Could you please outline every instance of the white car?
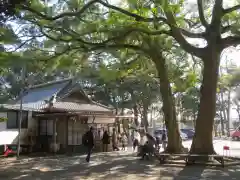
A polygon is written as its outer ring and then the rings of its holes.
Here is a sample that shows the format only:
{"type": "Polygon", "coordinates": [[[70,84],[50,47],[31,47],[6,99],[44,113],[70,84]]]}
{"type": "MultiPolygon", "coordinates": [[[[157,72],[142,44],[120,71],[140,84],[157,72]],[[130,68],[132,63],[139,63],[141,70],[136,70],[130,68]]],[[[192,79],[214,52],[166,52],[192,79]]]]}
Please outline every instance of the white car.
{"type": "Polygon", "coordinates": [[[180,135],[182,139],[183,140],[187,140],[188,138],[187,134],[184,133],[180,131],[180,135]]]}
{"type": "MultiPolygon", "coordinates": [[[[163,131],[167,132],[166,131],[165,129],[158,129],[154,131],[154,137],[159,137],[159,139],[163,139],[162,138],[163,131]]],[[[182,139],[183,140],[187,140],[188,138],[187,134],[182,132],[183,131],[180,131],[180,135],[182,139]]],[[[166,135],[166,141],[168,138],[166,133],[166,135]]]]}

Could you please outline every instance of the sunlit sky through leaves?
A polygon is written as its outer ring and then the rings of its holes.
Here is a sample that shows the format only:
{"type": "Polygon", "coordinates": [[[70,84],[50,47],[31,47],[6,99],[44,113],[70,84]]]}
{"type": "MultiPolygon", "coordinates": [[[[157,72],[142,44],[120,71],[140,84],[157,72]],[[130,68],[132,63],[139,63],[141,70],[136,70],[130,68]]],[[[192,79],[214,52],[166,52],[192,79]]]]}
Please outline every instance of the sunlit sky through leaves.
{"type": "MultiPolygon", "coordinates": [[[[240,55],[240,51],[236,48],[231,48],[224,50],[224,51],[221,57],[221,66],[223,67],[229,66],[232,64],[234,64],[238,66],[240,66],[240,58],[239,60],[240,55]]],[[[197,1],[195,0],[188,0],[186,8],[189,8],[189,11],[193,11],[195,8],[197,13],[197,1]]],[[[224,7],[229,7],[233,6],[236,1],[232,0],[225,0],[224,3],[225,1],[224,7]]],[[[119,4],[123,5],[123,3],[121,3],[125,1],[117,0],[109,0],[108,2],[114,5],[119,5],[119,4]]],[[[57,0],[45,0],[45,3],[47,3],[50,5],[57,3],[57,0]]],[[[237,113],[232,108],[231,113],[232,118],[233,118],[237,117],[237,113]]],[[[200,41],[196,40],[199,42],[197,42],[201,47],[201,43],[203,47],[204,45],[203,41],[200,41]]],[[[16,24],[12,24],[14,29],[16,29],[18,26],[16,24]]],[[[194,45],[196,41],[189,40],[189,42],[194,43],[194,45]]],[[[235,96],[235,94],[232,95],[235,96]]]]}

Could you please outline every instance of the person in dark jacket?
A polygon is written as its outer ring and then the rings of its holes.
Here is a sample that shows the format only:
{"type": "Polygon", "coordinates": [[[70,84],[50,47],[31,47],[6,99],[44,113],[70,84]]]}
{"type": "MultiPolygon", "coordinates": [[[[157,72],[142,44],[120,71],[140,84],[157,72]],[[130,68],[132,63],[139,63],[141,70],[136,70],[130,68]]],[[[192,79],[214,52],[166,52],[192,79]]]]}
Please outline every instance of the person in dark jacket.
{"type": "Polygon", "coordinates": [[[166,148],[167,142],[167,138],[165,130],[162,135],[162,145],[164,151],[166,148]]]}
{"type": "Polygon", "coordinates": [[[103,148],[103,152],[107,152],[108,150],[108,146],[110,143],[110,137],[107,131],[104,131],[103,137],[102,140],[103,148]]]}
{"type": "Polygon", "coordinates": [[[113,151],[116,151],[114,150],[119,151],[118,144],[118,135],[115,128],[113,128],[112,141],[112,145],[113,151]]]}
{"type": "Polygon", "coordinates": [[[148,133],[146,133],[147,140],[143,147],[142,148],[142,160],[146,159],[144,158],[147,157],[147,159],[151,159],[150,158],[154,153],[155,150],[154,147],[156,144],[156,139],[148,133]]]}
{"type": "Polygon", "coordinates": [[[86,161],[88,162],[90,161],[90,157],[92,152],[92,150],[94,146],[94,138],[93,131],[93,127],[90,127],[90,129],[87,133],[86,131],[86,140],[85,145],[87,148],[87,152],[86,161]]]}
{"type": "Polygon", "coordinates": [[[156,136],[155,139],[156,137],[156,150],[159,151],[160,149],[160,141],[161,143],[160,137],[156,136]]]}

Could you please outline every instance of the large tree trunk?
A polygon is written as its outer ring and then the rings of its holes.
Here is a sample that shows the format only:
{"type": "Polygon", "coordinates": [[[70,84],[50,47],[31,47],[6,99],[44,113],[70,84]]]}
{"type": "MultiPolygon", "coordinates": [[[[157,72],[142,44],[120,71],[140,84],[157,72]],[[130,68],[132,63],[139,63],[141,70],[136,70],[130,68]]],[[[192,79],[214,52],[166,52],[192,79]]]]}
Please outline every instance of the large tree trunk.
{"type": "Polygon", "coordinates": [[[226,123],[227,135],[229,138],[230,134],[230,115],[231,101],[231,89],[229,89],[227,93],[228,93],[227,104],[227,110],[226,108],[227,114],[227,119],[226,123]]]}
{"type": "Polygon", "coordinates": [[[219,112],[220,119],[221,129],[221,135],[225,135],[225,130],[224,121],[224,117],[222,109],[223,109],[222,104],[221,92],[218,96],[218,102],[220,107],[219,112]]]}
{"type": "Polygon", "coordinates": [[[214,123],[214,129],[213,127],[214,130],[214,134],[216,138],[218,135],[218,127],[220,123],[218,122],[219,123],[214,123]]]}
{"type": "Polygon", "coordinates": [[[138,104],[136,102],[133,90],[131,88],[130,90],[129,93],[130,91],[132,101],[135,102],[133,108],[134,118],[134,122],[136,126],[137,129],[139,126],[139,120],[138,116],[139,116],[138,104]]]}
{"type": "Polygon", "coordinates": [[[160,81],[160,92],[162,97],[163,105],[162,110],[163,108],[164,118],[165,122],[168,133],[167,132],[168,138],[168,142],[166,152],[173,153],[181,153],[183,150],[182,141],[180,135],[177,119],[176,121],[176,113],[175,106],[171,89],[168,77],[168,71],[166,63],[164,57],[163,58],[161,54],[156,55],[156,51],[153,60],[156,65],[160,81]]]}
{"type": "Polygon", "coordinates": [[[143,105],[143,113],[142,111],[143,115],[143,120],[142,118],[144,129],[145,127],[146,132],[148,132],[148,125],[149,127],[148,119],[148,107],[145,105],[143,105]]]}
{"type": "Polygon", "coordinates": [[[192,153],[203,154],[213,154],[215,153],[213,145],[213,130],[214,120],[216,112],[216,95],[218,76],[219,72],[218,72],[220,60],[220,55],[221,51],[216,48],[209,48],[204,58],[203,57],[204,66],[203,73],[203,77],[201,89],[201,93],[199,111],[196,123],[196,129],[191,148],[190,152],[192,153]]]}
{"type": "Polygon", "coordinates": [[[240,123],[240,108],[238,106],[237,108],[237,112],[239,120],[240,123]]]}
{"type": "Polygon", "coordinates": [[[224,122],[225,124],[227,121],[226,108],[225,109],[224,102],[224,95],[222,91],[220,93],[220,98],[221,110],[223,114],[224,122]]]}
{"type": "MultiPolygon", "coordinates": [[[[118,117],[116,117],[115,120],[115,124],[116,132],[120,133],[120,122],[118,117]]],[[[117,107],[116,110],[115,115],[120,115],[118,114],[119,110],[117,107]]]]}
{"type": "Polygon", "coordinates": [[[220,116],[221,130],[221,134],[224,135],[225,135],[224,121],[224,119],[222,113],[223,113],[220,109],[219,114],[220,112],[220,116]]]}
{"type": "Polygon", "coordinates": [[[196,127],[196,112],[194,107],[193,116],[193,120],[194,130],[196,127]]]}
{"type": "Polygon", "coordinates": [[[133,108],[134,114],[134,122],[137,128],[139,126],[138,115],[138,113],[139,115],[138,110],[136,103],[133,108]]]}

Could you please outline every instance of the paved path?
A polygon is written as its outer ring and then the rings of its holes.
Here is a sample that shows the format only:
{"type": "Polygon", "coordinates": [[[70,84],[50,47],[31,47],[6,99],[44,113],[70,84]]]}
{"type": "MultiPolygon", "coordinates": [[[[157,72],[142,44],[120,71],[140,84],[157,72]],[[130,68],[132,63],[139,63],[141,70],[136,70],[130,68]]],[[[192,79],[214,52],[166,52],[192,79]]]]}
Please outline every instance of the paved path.
{"type": "Polygon", "coordinates": [[[85,156],[62,156],[39,158],[30,158],[27,160],[22,160],[17,163],[8,158],[8,162],[0,160],[0,180],[11,180],[15,179],[24,180],[97,180],[142,180],[147,178],[147,180],[240,180],[240,166],[236,166],[223,169],[221,167],[212,169],[197,166],[183,167],[175,167],[168,165],[160,166],[158,162],[152,161],[143,161],[139,160],[129,152],[113,152],[109,153],[102,153],[94,154],[90,163],[86,163],[84,160],[85,156]]]}

